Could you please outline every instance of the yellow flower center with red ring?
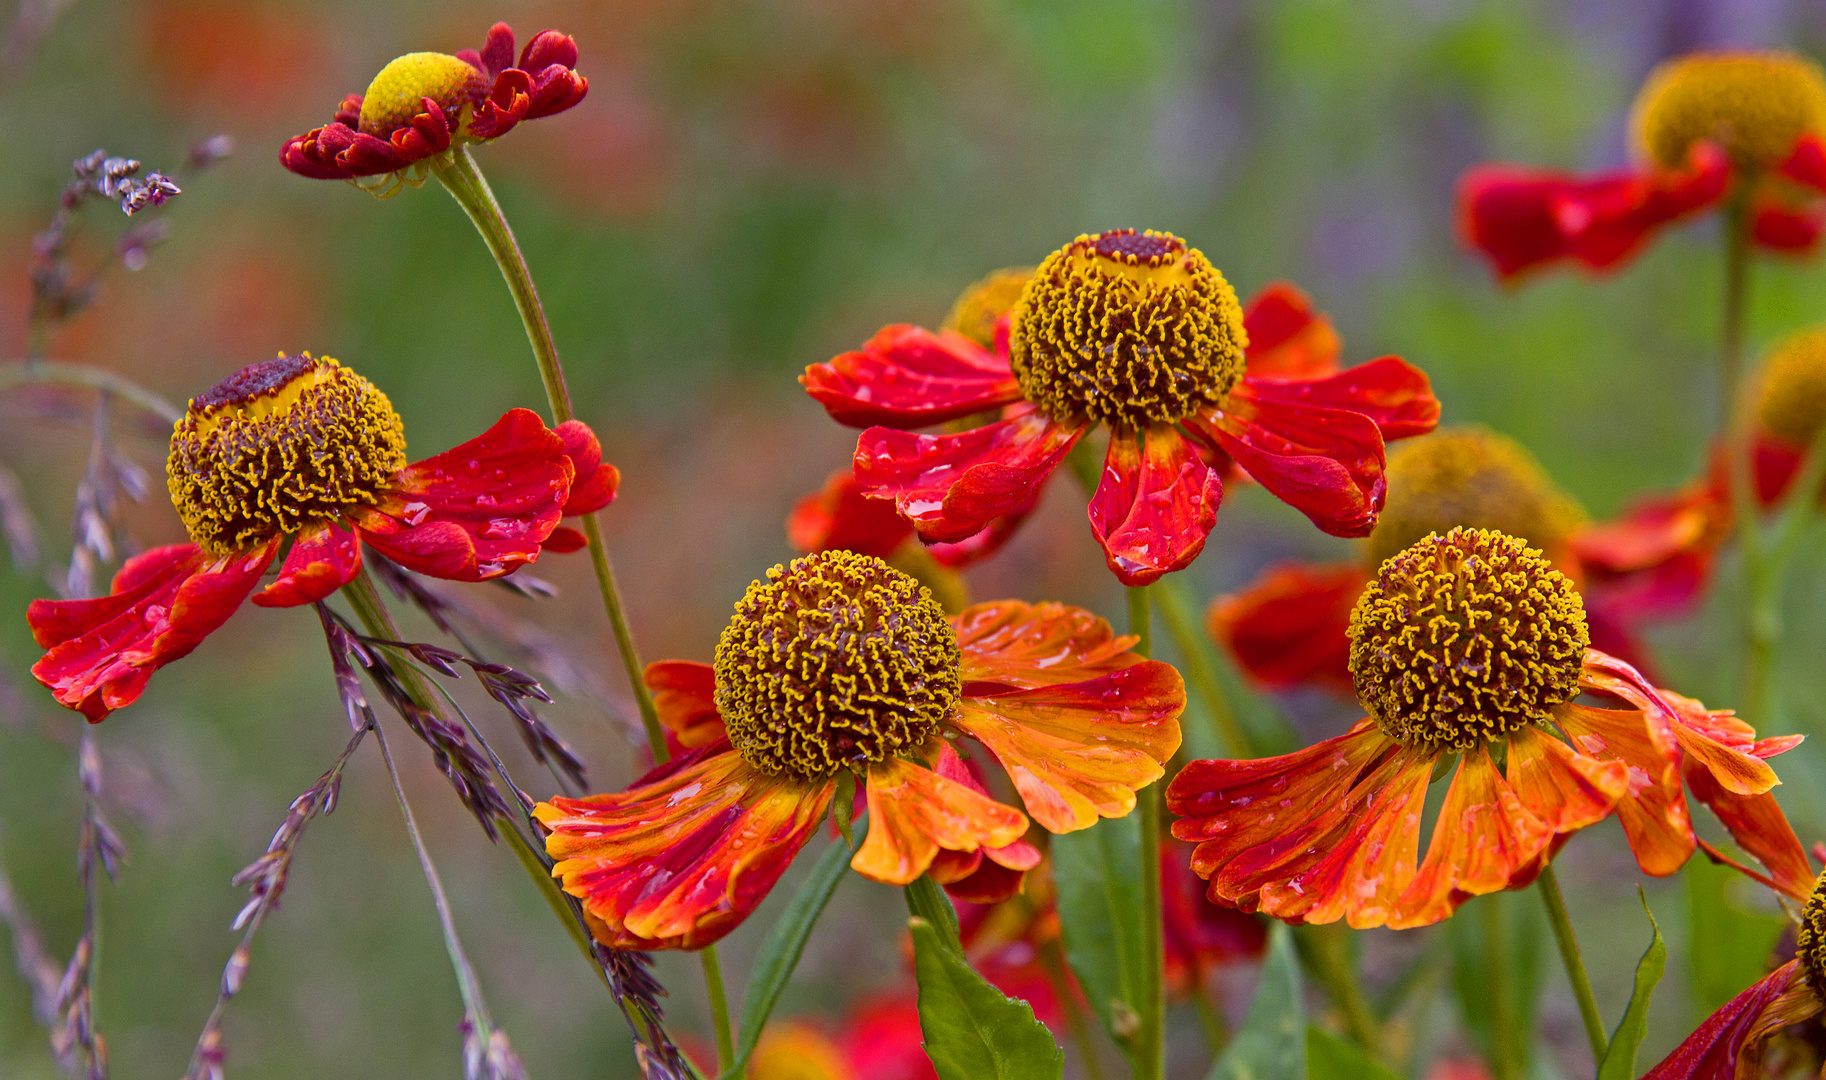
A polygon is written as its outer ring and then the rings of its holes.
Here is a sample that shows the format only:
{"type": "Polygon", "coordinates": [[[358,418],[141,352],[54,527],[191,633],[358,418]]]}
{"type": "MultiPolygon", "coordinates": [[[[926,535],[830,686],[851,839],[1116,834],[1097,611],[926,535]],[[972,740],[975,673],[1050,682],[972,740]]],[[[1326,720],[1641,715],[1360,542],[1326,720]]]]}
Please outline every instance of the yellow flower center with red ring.
{"type": "Polygon", "coordinates": [[[1819,1001],[1826,1001],[1826,873],[1822,873],[1804,907],[1796,942],[1796,957],[1800,962],[1808,984],[1819,1001]]]}
{"type": "Polygon", "coordinates": [[[1014,267],[996,271],[971,285],[960,294],[941,325],[941,330],[957,332],[985,348],[993,348],[995,325],[1002,315],[1010,311],[1035,273],[1035,267],[1014,267]]]}
{"type": "Polygon", "coordinates": [[[1078,238],[1047,258],[1034,273],[1014,311],[1011,330],[1011,363],[1024,395],[1057,421],[1106,421],[1126,430],[1170,423],[1219,403],[1243,375],[1246,340],[1242,309],[1231,286],[1201,253],[1169,234],[1120,230],[1078,238]]]}
{"type": "Polygon", "coordinates": [[[1650,162],[1670,170],[1685,166],[1689,149],[1697,140],[1710,139],[1722,146],[1739,168],[1758,170],[1771,169],[1787,157],[1803,133],[1826,133],[1826,78],[1815,63],[1789,53],[1743,53],[1694,54],[1664,62],[1652,72],[1636,98],[1632,116],[1633,141],[1650,162]]]}
{"type": "Polygon", "coordinates": [[[1387,501],[1367,542],[1371,564],[1377,566],[1430,534],[1445,533],[1458,526],[1500,531],[1540,548],[1553,560],[1562,552],[1571,534],[1585,519],[1577,504],[1556,486],[1532,456],[1514,441],[1478,426],[1442,432],[1392,447],[1387,464],[1387,501]]]}
{"type": "Polygon", "coordinates": [[[715,655],[715,701],[733,746],[756,770],[810,781],[827,777],[844,768],[857,769],[924,746],[958,702],[961,693],[960,652],[954,629],[928,588],[879,559],[843,550],[811,554],[770,570],[767,582],[752,582],[720,640],[715,655]]]}
{"type": "Polygon", "coordinates": [[[193,541],[211,554],[223,554],[297,530],[312,520],[338,517],[353,507],[375,503],[406,460],[403,424],[386,396],[367,380],[332,360],[305,353],[249,365],[194,399],[174,429],[168,461],[168,485],[171,497],[193,541]]]}
{"type": "Polygon", "coordinates": [[[1797,446],[1809,445],[1826,423],[1826,327],[1815,327],[1792,334],[1778,343],[1770,353],[1758,381],[1757,420],[1760,427],[1773,436],[1797,446]]]}
{"type": "Polygon", "coordinates": [[[1433,534],[1385,562],[1359,599],[1350,617],[1350,669],[1359,699],[1386,735],[1407,746],[1438,751],[1464,750],[1543,721],[1551,708],[1576,697],[1583,658],[1589,639],[1582,601],[1571,582],[1520,540],[1493,531],[1456,529],[1443,536],[1433,534]]]}
{"type": "Polygon", "coordinates": [[[487,91],[487,81],[479,70],[455,56],[432,52],[417,52],[399,57],[389,63],[376,75],[363,98],[358,127],[362,133],[385,139],[393,132],[408,125],[414,116],[424,111],[421,99],[430,98],[444,110],[453,132],[468,119],[463,114],[464,106],[478,102],[487,91]]]}

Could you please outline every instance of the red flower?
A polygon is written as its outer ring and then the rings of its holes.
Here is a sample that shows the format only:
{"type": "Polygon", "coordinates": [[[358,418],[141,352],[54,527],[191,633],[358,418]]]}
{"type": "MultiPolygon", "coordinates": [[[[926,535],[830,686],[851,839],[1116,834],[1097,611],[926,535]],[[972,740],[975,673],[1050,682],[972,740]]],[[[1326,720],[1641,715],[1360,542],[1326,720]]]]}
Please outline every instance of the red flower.
{"type": "Polygon", "coordinates": [[[379,194],[395,193],[400,183],[423,183],[423,162],[449,150],[454,143],[490,141],[505,134],[523,120],[539,118],[567,110],[585,98],[589,81],[574,71],[579,53],[572,38],[556,31],[543,31],[529,42],[515,63],[513,31],[503,22],[491,27],[481,51],[465,50],[453,55],[424,52],[407,54],[385,65],[364,94],[345,96],[332,123],[286,141],[279,158],[286,168],[304,177],[358,181],[384,175],[391,179],[374,187],[379,194]]]}
{"type": "Polygon", "coordinates": [[[572,420],[551,431],[527,409],[513,409],[483,435],[424,461],[407,465],[402,424],[383,392],[336,361],[303,353],[247,366],[194,400],[174,431],[168,469],[170,491],[193,542],[156,548],[125,562],[106,597],[32,603],[28,615],[37,643],[48,651],[31,670],[61,703],[96,722],[136,699],[155,670],[187,654],[247,600],[288,536],[296,536],[275,580],[251,598],[257,606],[297,606],[321,600],[354,578],[361,564],[360,541],[403,566],[433,577],[475,582],[504,575],[537,559],[542,548],[574,550],[581,535],[558,525],[562,516],[592,512],[613,499],[618,478],[587,426],[572,420]]]}
{"type": "MultiPolygon", "coordinates": [[[[821,490],[804,495],[795,504],[786,524],[789,543],[800,552],[848,550],[892,561],[908,542],[918,542],[914,527],[886,500],[871,498],[852,468],[832,471],[821,490]]],[[[996,552],[1033,508],[1031,501],[973,536],[959,542],[923,544],[924,549],[938,565],[959,570],[996,552]]]]}
{"type": "Polygon", "coordinates": [[[700,748],[653,771],[625,792],[538,804],[556,877],[602,925],[604,943],[621,948],[701,948],[728,933],[759,904],[824,817],[847,768],[866,794],[869,833],[850,865],[872,880],[904,885],[927,873],[944,881],[989,883],[1037,864],[1040,852],[1023,842],[1029,815],[991,800],[967,771],[946,735],[974,738],[1005,768],[1035,822],[1052,832],[1070,832],[1128,812],[1177,747],[1184,686],[1172,667],[1128,652],[1135,639],[1115,636],[1106,622],[1076,608],[1009,601],[980,604],[949,620],[927,590],[876,558],[836,551],[803,557],[752,586],[718,645],[715,667],[672,662],[657,667],[663,723],[700,748]]]}
{"type": "Polygon", "coordinates": [[[1201,254],[1166,234],[1121,230],[1075,240],[1043,262],[1012,314],[1008,334],[993,352],[959,336],[899,325],[884,328],[863,349],[808,368],[800,381],[838,422],[865,427],[854,458],[856,475],[871,497],[890,499],[928,542],[964,541],[1025,506],[1080,439],[1099,423],[1112,430],[1101,481],[1088,506],[1090,521],[1111,568],[1125,584],[1142,585],[1189,564],[1202,549],[1222,496],[1221,472],[1234,464],[1333,535],[1360,536],[1370,531],[1383,499],[1384,440],[1425,433],[1437,422],[1438,407],[1423,373],[1390,356],[1335,375],[1267,374],[1245,368],[1245,318],[1231,288],[1201,254]],[[916,434],[910,430],[995,411],[1001,419],[960,433],[916,434]]]}
{"type": "Polygon", "coordinates": [[[1253,761],[1192,761],[1168,787],[1175,837],[1198,843],[1191,866],[1210,882],[1211,899],[1297,923],[1347,920],[1353,927],[1427,925],[1447,917],[1469,897],[1528,885],[1570,834],[1616,812],[1643,871],[1660,877],[1674,873],[1700,844],[1687,817],[1686,789],[1714,810],[1740,845],[1765,865],[1768,875],[1740,869],[1790,894],[1812,875],[1804,853],[1769,791],[1779,781],[1764,760],[1794,746],[1799,737],[1762,739],[1734,716],[1653,686],[1628,664],[1590,648],[1578,592],[1536,550],[1496,532],[1456,530],[1431,536],[1383,564],[1351,614],[1351,674],[1369,716],[1345,734],[1289,755],[1253,761]],[[1439,760],[1451,752],[1460,755],[1430,845],[1418,865],[1422,805],[1439,760]],[[1618,699],[1623,709],[1591,707],[1574,701],[1581,691],[1618,699]],[[1494,742],[1504,747],[1501,770],[1490,750],[1494,742]]]}
{"type": "Polygon", "coordinates": [[[1567,259],[1596,272],[1613,268],[1635,255],[1659,228],[1721,202],[1742,186],[1753,210],[1752,239],[1769,250],[1793,252],[1812,250],[1824,220],[1818,206],[1802,202],[1826,190],[1826,82],[1813,62],[1785,53],[1694,54],[1667,62],[1653,72],[1636,99],[1632,127],[1639,166],[1588,176],[1502,165],[1475,166],[1461,178],[1458,191],[1459,230],[1465,241],[1486,257],[1503,280],[1567,259]]]}

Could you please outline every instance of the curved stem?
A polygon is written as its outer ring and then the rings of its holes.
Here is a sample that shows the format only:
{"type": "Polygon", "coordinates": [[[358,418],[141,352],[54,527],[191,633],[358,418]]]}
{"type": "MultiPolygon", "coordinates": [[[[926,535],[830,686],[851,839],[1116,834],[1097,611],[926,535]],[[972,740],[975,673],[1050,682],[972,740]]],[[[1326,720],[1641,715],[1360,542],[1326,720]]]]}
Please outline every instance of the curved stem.
{"type": "Polygon", "coordinates": [[[713,944],[700,950],[700,958],[709,999],[717,1054],[717,1071],[719,1075],[730,1068],[734,1060],[734,1046],[730,1022],[729,1009],[717,952],[713,944]]]}
{"type": "MultiPolygon", "coordinates": [[[[1161,813],[1159,784],[1152,785],[1138,792],[1141,876],[1139,901],[1142,914],[1142,951],[1149,964],[1135,1003],[1141,1024],[1131,1043],[1134,1080],[1161,1080],[1164,1076],[1164,1030],[1165,1026],[1163,916],[1160,877],[1160,845],[1161,813]]],[[[1140,639],[1134,650],[1145,658],[1151,655],[1151,606],[1148,586],[1128,589],[1129,631],[1140,639]]]]}
{"type": "Polygon", "coordinates": [[[1516,1035],[1515,1018],[1509,996],[1506,931],[1498,893],[1486,897],[1480,906],[1486,956],[1486,978],[1492,1024],[1492,1055],[1489,1063],[1495,1080],[1515,1080],[1518,1059],[1514,1051],[1516,1035]]]}
{"type": "MultiPolygon", "coordinates": [[[[513,297],[535,358],[556,424],[575,418],[556,345],[525,259],[493,193],[465,145],[452,148],[447,162],[440,157],[431,159],[431,170],[471,219],[494,258],[513,297]]],[[[644,682],[642,666],[595,514],[583,515],[583,529],[589,544],[592,565],[655,762],[665,762],[669,756],[652,697],[644,682]]]]}
{"type": "Polygon", "coordinates": [[[1157,584],[1158,603],[1164,622],[1180,653],[1185,677],[1202,700],[1227,754],[1240,758],[1252,755],[1250,741],[1229,701],[1207,654],[1208,643],[1202,639],[1183,592],[1176,582],[1162,582],[1157,584]]]}
{"type": "Polygon", "coordinates": [[[1758,600],[1772,595],[1775,587],[1763,554],[1755,480],[1754,418],[1746,400],[1742,352],[1750,283],[1751,252],[1750,213],[1747,199],[1741,192],[1728,204],[1725,214],[1724,289],[1720,362],[1720,404],[1730,480],[1729,485],[1735,528],[1745,568],[1747,606],[1744,614],[1745,652],[1738,712],[1761,725],[1779,632],[1778,607],[1758,600]]]}
{"type": "Polygon", "coordinates": [[[1546,908],[1566,971],[1571,982],[1595,1062],[1601,1065],[1608,1050],[1608,1040],[1603,1022],[1554,870],[1549,862],[1543,869],[1538,880],[1538,888],[1546,908]]]}
{"type": "Polygon", "coordinates": [[[0,365],[0,392],[28,385],[59,385],[84,387],[107,392],[144,410],[170,423],[177,423],[184,411],[156,393],[112,371],[82,363],[45,360],[25,360],[0,365]]]}

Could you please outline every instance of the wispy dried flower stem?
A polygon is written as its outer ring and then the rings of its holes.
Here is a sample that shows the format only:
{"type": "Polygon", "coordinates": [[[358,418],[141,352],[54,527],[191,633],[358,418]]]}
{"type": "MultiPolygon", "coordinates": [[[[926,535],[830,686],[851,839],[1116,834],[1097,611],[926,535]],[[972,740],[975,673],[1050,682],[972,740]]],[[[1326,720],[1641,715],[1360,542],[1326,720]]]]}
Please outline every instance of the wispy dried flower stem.
{"type": "Polygon", "coordinates": [[[79,751],[79,777],[83,792],[84,806],[77,861],[78,874],[84,895],[84,915],[81,935],[58,988],[57,1005],[61,1020],[52,1035],[52,1048],[61,1060],[74,1051],[80,1052],[85,1080],[107,1080],[107,1047],[97,1028],[94,986],[99,967],[101,944],[99,869],[114,881],[125,850],[117,835],[101,813],[102,770],[99,752],[91,732],[85,732],[79,751]]]}

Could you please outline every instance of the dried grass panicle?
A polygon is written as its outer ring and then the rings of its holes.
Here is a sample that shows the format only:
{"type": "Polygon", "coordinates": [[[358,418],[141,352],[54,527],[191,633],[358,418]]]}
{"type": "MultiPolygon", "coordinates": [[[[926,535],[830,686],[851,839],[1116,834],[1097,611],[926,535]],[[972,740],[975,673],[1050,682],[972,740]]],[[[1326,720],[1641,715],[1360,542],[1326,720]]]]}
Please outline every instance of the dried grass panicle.
{"type": "Polygon", "coordinates": [[[146,471],[116,449],[111,438],[109,422],[111,395],[104,391],[97,394],[92,411],[92,436],[87,466],[75,494],[72,522],[73,542],[72,557],[59,591],[68,599],[93,595],[97,567],[111,563],[129,544],[123,511],[127,503],[142,501],[150,487],[146,471]]]}
{"type": "Polygon", "coordinates": [[[473,1016],[466,1016],[460,1025],[463,1036],[463,1050],[466,1080],[527,1080],[527,1075],[505,1032],[497,1028],[491,1029],[485,1039],[480,1034],[482,1025],[478,1024],[473,1016]]]}

